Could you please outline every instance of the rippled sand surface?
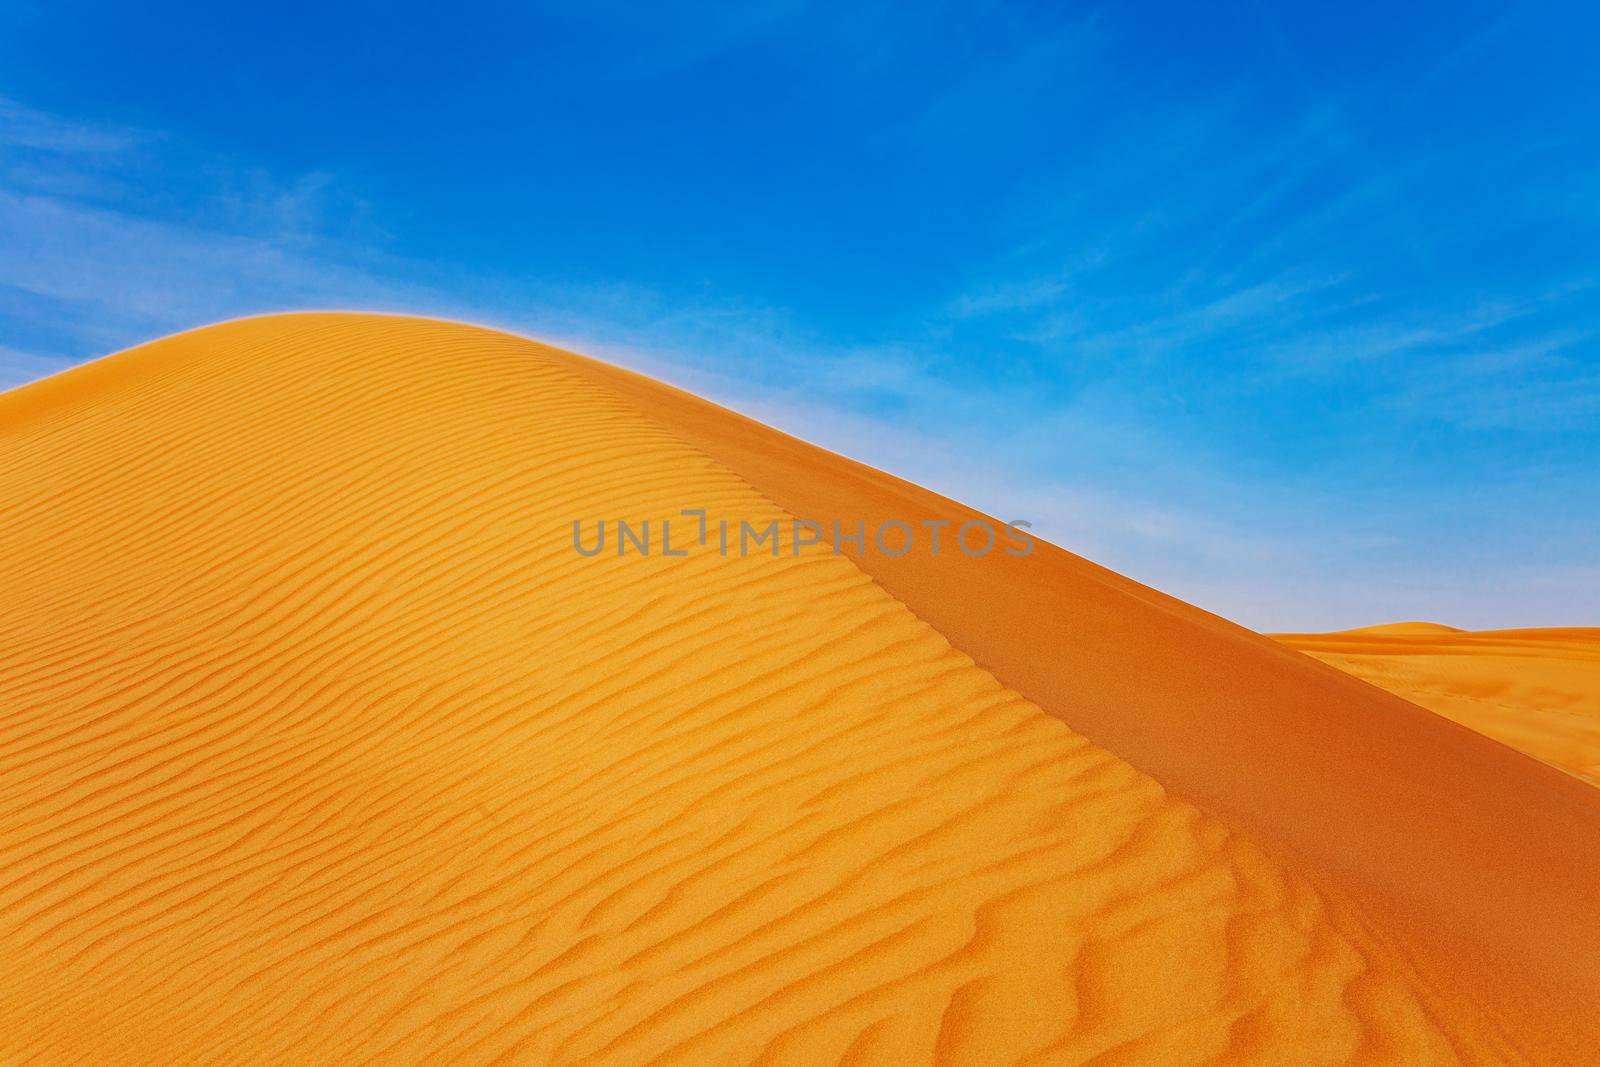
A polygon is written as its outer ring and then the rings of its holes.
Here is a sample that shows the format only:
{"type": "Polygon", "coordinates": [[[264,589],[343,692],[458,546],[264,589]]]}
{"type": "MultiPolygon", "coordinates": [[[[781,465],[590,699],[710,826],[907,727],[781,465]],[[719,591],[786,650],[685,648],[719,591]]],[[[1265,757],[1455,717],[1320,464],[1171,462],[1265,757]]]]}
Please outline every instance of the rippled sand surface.
{"type": "Polygon", "coordinates": [[[859,559],[818,545],[794,554],[578,555],[573,519],[665,520],[692,506],[754,523],[956,505],[663,388],[512,335],[430,320],[318,313],[244,320],[161,340],[0,397],[0,1062],[13,1063],[1031,1064],[1581,1062],[1597,1024],[1577,1010],[1597,988],[1600,809],[1589,787],[1260,638],[1045,545],[1027,559],[859,559]]]}

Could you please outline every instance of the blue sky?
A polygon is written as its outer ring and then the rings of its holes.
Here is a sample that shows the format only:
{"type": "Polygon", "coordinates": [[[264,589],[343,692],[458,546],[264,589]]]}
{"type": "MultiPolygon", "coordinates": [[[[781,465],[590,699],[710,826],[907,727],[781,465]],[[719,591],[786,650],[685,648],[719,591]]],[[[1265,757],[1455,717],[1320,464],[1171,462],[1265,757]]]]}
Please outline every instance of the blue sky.
{"type": "Polygon", "coordinates": [[[1259,629],[1322,629],[1417,617],[1472,627],[1600,623],[1600,63],[1600,7],[1586,3],[1068,4],[416,5],[140,5],[12,0],[0,9],[0,387],[159,335],[242,314],[306,307],[386,308],[496,324],[633,366],[1003,516],[1028,518],[1057,543],[1259,629]]]}

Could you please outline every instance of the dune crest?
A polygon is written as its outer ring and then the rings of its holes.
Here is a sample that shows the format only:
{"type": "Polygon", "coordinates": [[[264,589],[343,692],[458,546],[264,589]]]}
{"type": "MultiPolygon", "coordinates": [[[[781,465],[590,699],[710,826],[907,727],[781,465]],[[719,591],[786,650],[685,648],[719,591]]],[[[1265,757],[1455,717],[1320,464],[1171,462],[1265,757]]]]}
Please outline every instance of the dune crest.
{"type": "Polygon", "coordinates": [[[1329,664],[1596,785],[1600,785],[1600,628],[1562,628],[1469,632],[1448,628],[1420,629],[1408,624],[1320,634],[1280,634],[1281,641],[1329,664]]]}
{"type": "MultiPolygon", "coordinates": [[[[1525,889],[1538,915],[1502,915],[1513,931],[1496,941],[1468,908],[1452,953],[1404,918],[1438,892],[1364,870],[1363,834],[1405,844],[1403,825],[1322,824],[1355,852],[1342,866],[1301,845],[1316,833],[1279,827],[1224,788],[1210,799],[1149,776],[1180,716],[1199,730],[1217,693],[1182,691],[1193,670],[1265,674],[1287,704],[1367,687],[1057,551],[1024,568],[925,574],[810,549],[798,555],[579,556],[569,542],[574,518],[663,519],[695,506],[760,521],[813,517],[716,438],[713,415],[696,430],[581,358],[497,332],[419,319],[315,313],[247,320],[166,338],[0,397],[0,499],[10,520],[0,566],[0,1053],[5,1062],[709,1064],[1562,1062],[1584,1048],[1594,1021],[1569,1016],[1596,938],[1565,893],[1597,886],[1592,850],[1547,857],[1541,819],[1569,816],[1568,834],[1600,824],[1566,777],[1529,760],[1510,764],[1513,783],[1532,782],[1525,840],[1484,846],[1530,864],[1485,885],[1525,889]],[[1088,588],[1080,617],[1055,634],[1056,664],[996,669],[976,632],[1028,599],[1008,582],[1088,588]],[[1062,663],[1082,669],[1076,697],[1040,708],[1052,693],[1062,663]],[[1141,610],[1199,645],[1161,646],[1141,610]],[[1234,657],[1171,676],[1198,646],[1234,657]],[[959,581],[973,583],[963,604],[935,605],[959,581]],[[1106,741],[1142,733],[1136,761],[1106,741]],[[1566,921],[1567,955],[1545,939],[1566,921]]],[[[789,493],[929,508],[929,496],[768,431],[763,446],[811,464],[789,493]]],[[[1401,728],[1476,768],[1481,739],[1428,716],[1401,728]]],[[[1225,776],[1227,743],[1169,755],[1167,767],[1225,776]]]]}

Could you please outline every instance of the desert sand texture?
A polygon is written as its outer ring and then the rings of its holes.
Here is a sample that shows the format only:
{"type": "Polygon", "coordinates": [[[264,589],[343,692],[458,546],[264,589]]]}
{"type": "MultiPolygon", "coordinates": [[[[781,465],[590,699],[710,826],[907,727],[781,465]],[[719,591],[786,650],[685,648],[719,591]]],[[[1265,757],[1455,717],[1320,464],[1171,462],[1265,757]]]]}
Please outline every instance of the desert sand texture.
{"type": "Polygon", "coordinates": [[[1575,777],[1257,635],[1042,543],[1031,556],[857,556],[814,545],[797,554],[579,555],[572,520],[667,518],[690,506],[755,522],[969,516],[961,506],[649,380],[509,334],[434,320],[321,312],[240,320],[152,342],[0,396],[0,1063],[14,1064],[1246,1064],[1590,1063],[1600,1043],[1600,792],[1575,777]]]}

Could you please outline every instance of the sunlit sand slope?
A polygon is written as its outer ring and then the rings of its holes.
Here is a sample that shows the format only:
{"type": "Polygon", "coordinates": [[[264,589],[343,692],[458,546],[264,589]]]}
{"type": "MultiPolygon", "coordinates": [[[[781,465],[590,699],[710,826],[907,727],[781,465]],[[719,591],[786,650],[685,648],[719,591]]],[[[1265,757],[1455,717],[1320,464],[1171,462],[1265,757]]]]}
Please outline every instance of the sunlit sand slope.
{"type": "MultiPolygon", "coordinates": [[[[1578,1059],[1585,1022],[1533,1026],[1514,1006],[1529,972],[1576,998],[1565,963],[1486,953],[1467,931],[1462,952],[1483,956],[1471,981],[1419,972],[1400,927],[1317,864],[1285,854],[1188,803],[997,680],[850,560],[812,549],[799,556],[580,557],[570,545],[573,518],[661,518],[695,506],[760,522],[786,513],[724,461],[547,347],[470,327],[380,317],[304,315],[237,322],[154,343],[0,398],[0,974],[0,1063],[920,1064],[1421,1063],[1578,1059]]],[[[1106,670],[1146,671],[1136,645],[1106,670]]],[[[1530,808],[1564,802],[1563,775],[1530,808]]],[[[1512,928],[1522,900],[1499,900],[1512,928]]],[[[1330,821],[1329,836],[1368,831],[1330,821]]]]}
{"type": "Polygon", "coordinates": [[[1281,635],[1285,644],[1600,786],[1600,629],[1576,628],[1467,632],[1424,624],[1395,624],[1336,633],[1281,635]]]}

